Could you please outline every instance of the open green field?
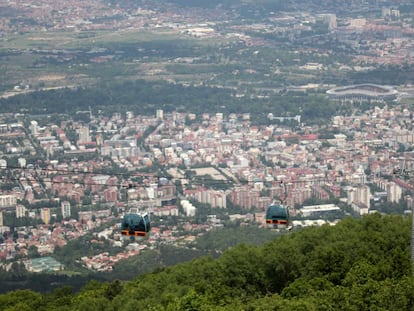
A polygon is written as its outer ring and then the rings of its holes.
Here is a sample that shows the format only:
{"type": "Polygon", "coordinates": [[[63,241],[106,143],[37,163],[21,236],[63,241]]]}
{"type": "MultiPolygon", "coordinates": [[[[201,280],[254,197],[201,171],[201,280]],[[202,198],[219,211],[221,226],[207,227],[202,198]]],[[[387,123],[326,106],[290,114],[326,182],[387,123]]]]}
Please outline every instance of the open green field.
{"type": "Polygon", "coordinates": [[[121,79],[123,80],[144,78],[149,80],[160,79],[172,81],[189,81],[209,79],[211,75],[203,75],[203,72],[211,73],[206,64],[192,64],[186,73],[169,70],[170,65],[181,58],[190,59],[208,55],[209,51],[217,49],[219,45],[225,45],[227,40],[201,40],[183,36],[175,31],[161,30],[156,32],[129,30],[120,31],[66,32],[37,32],[11,35],[0,41],[0,92],[11,92],[16,85],[30,85],[32,90],[67,86],[93,84],[101,80],[121,79]]]}
{"type": "MultiPolygon", "coordinates": [[[[339,51],[330,53],[316,53],[314,49],[285,43],[284,38],[274,38],[263,43],[252,44],[239,39],[235,36],[217,35],[213,38],[209,37],[196,38],[175,30],[158,28],[151,31],[126,29],[115,31],[55,31],[15,33],[5,36],[0,42],[0,96],[12,96],[18,93],[66,87],[93,86],[100,82],[123,81],[143,79],[152,81],[160,80],[187,85],[200,85],[220,87],[237,90],[237,95],[258,96],[262,97],[290,87],[310,84],[317,85],[343,85],[368,82],[382,84],[397,84],[408,79],[411,73],[410,68],[402,73],[399,67],[393,68],[384,67],[370,72],[342,71],[339,67],[352,62],[352,56],[339,51]],[[305,65],[310,63],[320,64],[322,69],[314,70],[306,69],[305,65]]],[[[253,32],[249,34],[261,42],[263,33],[253,32]]],[[[232,31],[232,27],[222,32],[227,34],[232,31]]]]}
{"type": "Polygon", "coordinates": [[[95,47],[101,44],[105,45],[113,43],[134,43],[160,41],[166,41],[183,40],[179,33],[172,31],[162,30],[157,32],[137,30],[121,30],[119,31],[87,31],[77,32],[73,31],[64,32],[60,31],[56,32],[38,32],[18,34],[9,35],[0,42],[0,49],[29,49],[36,48],[44,50],[53,49],[81,49],[83,50],[95,47]]]}

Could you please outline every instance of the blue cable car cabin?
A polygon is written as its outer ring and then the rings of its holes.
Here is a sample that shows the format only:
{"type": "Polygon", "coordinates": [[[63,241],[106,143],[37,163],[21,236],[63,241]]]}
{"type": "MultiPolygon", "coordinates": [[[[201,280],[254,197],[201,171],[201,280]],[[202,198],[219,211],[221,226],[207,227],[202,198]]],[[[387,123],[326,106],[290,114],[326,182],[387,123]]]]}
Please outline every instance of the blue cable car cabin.
{"type": "Polygon", "coordinates": [[[289,212],[287,207],[280,204],[272,204],[267,208],[266,215],[266,224],[271,228],[287,228],[289,221],[289,212]]]}
{"type": "Polygon", "coordinates": [[[151,229],[150,218],[148,214],[140,214],[136,208],[132,208],[128,213],[124,215],[121,225],[121,234],[125,236],[138,237],[146,237],[151,229]]]}

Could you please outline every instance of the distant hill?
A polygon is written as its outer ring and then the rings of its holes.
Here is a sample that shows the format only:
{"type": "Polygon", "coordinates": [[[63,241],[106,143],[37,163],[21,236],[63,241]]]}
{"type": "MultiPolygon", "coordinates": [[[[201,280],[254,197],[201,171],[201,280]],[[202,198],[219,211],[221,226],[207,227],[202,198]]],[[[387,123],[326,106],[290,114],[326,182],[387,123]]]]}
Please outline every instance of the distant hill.
{"type": "Polygon", "coordinates": [[[0,310],[7,310],[340,310],[414,310],[414,281],[409,253],[410,245],[410,219],[397,216],[383,216],[375,214],[364,217],[362,220],[347,218],[334,227],[327,226],[308,228],[277,238],[262,247],[239,245],[227,251],[217,259],[210,257],[204,257],[172,267],[159,269],[130,282],[115,281],[111,283],[90,282],[80,292],[75,294],[70,287],[60,288],[52,294],[41,294],[26,290],[11,292],[0,296],[0,310]]]}

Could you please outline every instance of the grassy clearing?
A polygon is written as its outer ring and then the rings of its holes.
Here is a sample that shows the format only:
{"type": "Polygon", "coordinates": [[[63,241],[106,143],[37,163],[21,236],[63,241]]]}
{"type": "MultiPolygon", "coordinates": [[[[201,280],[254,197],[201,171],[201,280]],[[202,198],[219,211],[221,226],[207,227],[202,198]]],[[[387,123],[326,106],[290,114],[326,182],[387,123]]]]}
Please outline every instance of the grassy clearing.
{"type": "Polygon", "coordinates": [[[159,41],[195,41],[191,38],[186,38],[174,31],[167,31],[153,32],[138,30],[123,30],[121,31],[105,31],[83,32],[37,32],[11,35],[0,41],[0,50],[5,49],[21,49],[21,50],[37,48],[42,50],[59,49],[79,49],[83,50],[100,45],[104,45],[114,43],[123,43],[128,44],[133,43],[159,41]]]}

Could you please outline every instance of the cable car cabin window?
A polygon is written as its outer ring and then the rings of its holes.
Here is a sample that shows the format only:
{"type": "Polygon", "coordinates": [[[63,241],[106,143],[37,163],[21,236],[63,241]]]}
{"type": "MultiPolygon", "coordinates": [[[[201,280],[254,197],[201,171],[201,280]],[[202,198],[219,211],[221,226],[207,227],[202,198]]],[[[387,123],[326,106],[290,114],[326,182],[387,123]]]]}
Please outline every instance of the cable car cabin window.
{"type": "Polygon", "coordinates": [[[266,212],[266,222],[267,224],[280,225],[287,225],[289,220],[289,216],[287,207],[281,205],[275,204],[269,206],[266,212]]]}
{"type": "Polygon", "coordinates": [[[149,232],[151,227],[150,222],[149,216],[147,214],[143,215],[137,214],[126,214],[123,219],[121,226],[121,233],[122,235],[145,236],[147,232],[149,232]]]}

